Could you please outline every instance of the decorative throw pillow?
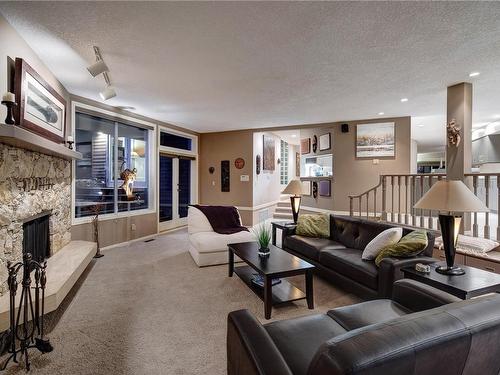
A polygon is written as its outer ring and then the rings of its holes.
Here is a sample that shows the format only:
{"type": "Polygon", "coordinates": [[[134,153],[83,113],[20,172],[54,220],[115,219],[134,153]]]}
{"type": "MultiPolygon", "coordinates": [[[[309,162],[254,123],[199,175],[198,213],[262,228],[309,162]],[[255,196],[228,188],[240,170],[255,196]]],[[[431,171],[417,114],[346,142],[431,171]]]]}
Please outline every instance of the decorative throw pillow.
{"type": "MultiPolygon", "coordinates": [[[[467,236],[459,234],[457,241],[456,248],[458,252],[474,255],[487,255],[488,252],[500,246],[498,242],[489,239],[467,236]]],[[[443,246],[442,236],[436,238],[435,242],[435,246],[441,249],[443,246]]]]}
{"type": "Polygon", "coordinates": [[[376,258],[375,262],[378,267],[384,258],[391,257],[410,257],[415,256],[419,254],[427,247],[428,243],[427,232],[424,230],[416,230],[411,232],[402,238],[398,243],[384,247],[380,252],[376,258]]]}
{"type": "Polygon", "coordinates": [[[374,260],[383,248],[390,245],[393,245],[400,241],[402,237],[403,228],[399,227],[396,227],[387,229],[380,233],[367,244],[362,254],[362,260],[374,260]]]}
{"type": "Polygon", "coordinates": [[[312,237],[329,238],[330,234],[330,219],[329,215],[325,214],[305,214],[299,216],[297,221],[296,234],[303,236],[312,237]]]}

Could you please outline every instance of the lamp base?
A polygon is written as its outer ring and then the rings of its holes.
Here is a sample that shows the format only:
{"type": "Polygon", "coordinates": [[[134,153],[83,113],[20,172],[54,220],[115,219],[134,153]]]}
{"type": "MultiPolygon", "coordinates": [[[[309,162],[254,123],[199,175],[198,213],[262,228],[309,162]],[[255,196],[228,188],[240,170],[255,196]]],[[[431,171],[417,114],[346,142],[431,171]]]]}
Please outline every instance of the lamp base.
{"type": "Polygon", "coordinates": [[[453,276],[463,275],[465,274],[465,270],[461,269],[463,268],[452,266],[454,267],[441,266],[436,268],[436,272],[440,273],[441,274],[453,276]]]}

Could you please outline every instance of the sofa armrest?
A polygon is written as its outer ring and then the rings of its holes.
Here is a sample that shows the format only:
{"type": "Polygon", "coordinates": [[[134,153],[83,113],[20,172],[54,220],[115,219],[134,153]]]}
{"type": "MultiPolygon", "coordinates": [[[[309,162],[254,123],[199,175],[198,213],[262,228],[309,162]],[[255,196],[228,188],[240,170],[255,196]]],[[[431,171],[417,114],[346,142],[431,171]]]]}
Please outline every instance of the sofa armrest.
{"type": "Polygon", "coordinates": [[[227,340],[227,375],[292,375],[292,373],[272,339],[263,326],[248,310],[240,310],[229,313],[228,317],[227,340]]]}
{"type": "Polygon", "coordinates": [[[396,281],[403,278],[403,275],[401,271],[402,268],[413,266],[418,263],[429,264],[440,261],[437,259],[425,256],[416,256],[418,257],[404,258],[396,258],[392,257],[384,258],[380,264],[379,271],[379,288],[378,292],[380,298],[392,298],[393,283],[396,281]]]}
{"type": "Polygon", "coordinates": [[[414,312],[426,310],[441,306],[443,305],[460,301],[459,298],[450,294],[433,287],[411,279],[402,279],[395,282],[393,286],[393,300],[403,306],[414,312]]]}

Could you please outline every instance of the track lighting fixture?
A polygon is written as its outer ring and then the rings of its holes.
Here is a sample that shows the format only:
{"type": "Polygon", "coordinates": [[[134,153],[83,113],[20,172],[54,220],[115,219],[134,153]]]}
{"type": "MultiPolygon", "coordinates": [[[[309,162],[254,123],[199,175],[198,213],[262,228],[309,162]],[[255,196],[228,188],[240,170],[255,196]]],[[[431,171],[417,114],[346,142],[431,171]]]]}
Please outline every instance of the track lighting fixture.
{"type": "Polygon", "coordinates": [[[109,85],[108,84],[104,91],[100,92],[99,94],[102,99],[103,100],[107,100],[112,98],[116,96],[116,92],[113,87],[112,87],[109,85]]]}
{"type": "Polygon", "coordinates": [[[107,100],[112,98],[117,95],[115,89],[111,85],[111,83],[108,72],[109,72],[109,69],[102,57],[99,49],[97,46],[93,46],[94,51],[96,59],[96,62],[87,68],[90,74],[94,77],[98,76],[98,75],[102,74],[106,83],[106,88],[101,92],[99,94],[102,100],[107,100]]]}
{"type": "Polygon", "coordinates": [[[95,77],[98,75],[109,71],[109,69],[104,61],[105,60],[98,60],[93,64],[88,67],[87,68],[87,69],[92,76],[95,77]]]}

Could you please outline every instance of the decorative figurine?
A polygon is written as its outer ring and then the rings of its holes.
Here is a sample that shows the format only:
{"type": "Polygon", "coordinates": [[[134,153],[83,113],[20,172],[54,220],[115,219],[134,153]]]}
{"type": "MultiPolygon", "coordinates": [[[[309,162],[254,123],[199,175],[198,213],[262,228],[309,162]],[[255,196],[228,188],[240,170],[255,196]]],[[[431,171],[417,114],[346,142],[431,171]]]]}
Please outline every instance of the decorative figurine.
{"type": "Polygon", "coordinates": [[[73,150],[73,148],[74,140],[72,136],[71,135],[67,137],[66,143],[68,144],[68,148],[71,150],[73,150]]]}

